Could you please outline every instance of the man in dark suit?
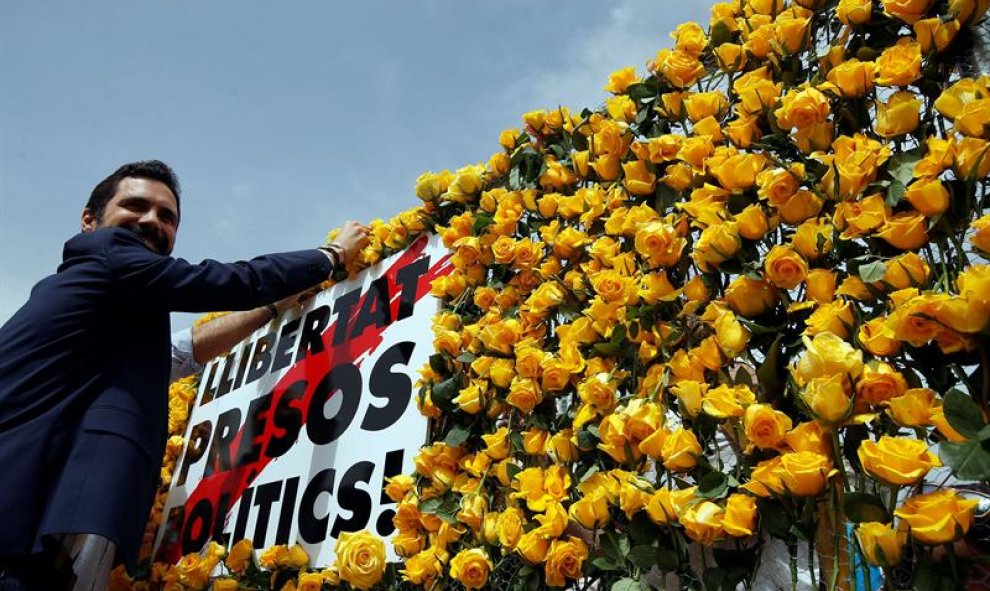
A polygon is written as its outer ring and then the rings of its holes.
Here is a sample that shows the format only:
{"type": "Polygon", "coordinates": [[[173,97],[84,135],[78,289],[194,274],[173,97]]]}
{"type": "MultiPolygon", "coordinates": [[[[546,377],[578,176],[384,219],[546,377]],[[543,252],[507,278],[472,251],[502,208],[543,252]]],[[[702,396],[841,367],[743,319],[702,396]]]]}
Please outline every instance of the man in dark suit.
{"type": "MultiPolygon", "coordinates": [[[[167,434],[167,389],[170,365],[169,311],[244,310],[261,307],[325,281],[335,268],[351,260],[366,241],[368,228],[349,222],[336,242],[318,249],[275,254],[229,265],[208,260],[196,265],[170,257],[180,217],[178,183],[171,169],[159,161],[126,164],[96,186],[82,215],[82,232],[66,242],[59,270],[35,285],[26,304],[0,329],[0,583],[0,590],[70,588],[77,566],[65,562],[93,539],[103,541],[102,552],[115,550],[133,567],[153,497],[167,434]]],[[[106,580],[85,582],[96,589],[106,580]]]]}

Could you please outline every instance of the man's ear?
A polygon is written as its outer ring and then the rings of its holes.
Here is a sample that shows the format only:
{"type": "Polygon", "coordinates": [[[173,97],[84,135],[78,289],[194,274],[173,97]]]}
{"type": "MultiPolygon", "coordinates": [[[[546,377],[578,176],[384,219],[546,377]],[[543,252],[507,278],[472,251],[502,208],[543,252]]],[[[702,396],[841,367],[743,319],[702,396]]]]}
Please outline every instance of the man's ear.
{"type": "Polygon", "coordinates": [[[81,216],[81,228],[82,232],[90,232],[96,229],[98,225],[98,220],[91,209],[85,207],[81,216]]]}

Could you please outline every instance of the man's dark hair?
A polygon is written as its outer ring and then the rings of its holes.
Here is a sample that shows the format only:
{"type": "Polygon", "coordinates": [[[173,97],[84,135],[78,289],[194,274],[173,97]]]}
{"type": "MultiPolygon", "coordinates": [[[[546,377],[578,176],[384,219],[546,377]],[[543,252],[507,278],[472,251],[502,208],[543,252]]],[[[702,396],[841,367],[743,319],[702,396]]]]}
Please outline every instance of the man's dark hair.
{"type": "Polygon", "coordinates": [[[116,193],[120,181],[125,178],[132,177],[143,178],[161,182],[169,188],[175,197],[177,210],[180,206],[180,188],[176,174],[168,165],[158,160],[149,160],[124,164],[110,175],[97,184],[93,190],[85,207],[91,211],[97,220],[102,219],[107,204],[116,193]]]}

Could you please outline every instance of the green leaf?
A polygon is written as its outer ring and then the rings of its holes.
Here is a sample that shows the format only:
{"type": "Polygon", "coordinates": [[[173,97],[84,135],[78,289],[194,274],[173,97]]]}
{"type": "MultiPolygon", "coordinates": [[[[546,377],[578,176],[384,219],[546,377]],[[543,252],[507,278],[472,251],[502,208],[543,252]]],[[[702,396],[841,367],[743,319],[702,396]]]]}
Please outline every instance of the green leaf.
{"type": "Polygon", "coordinates": [[[623,578],[612,584],[611,591],[646,591],[646,587],[638,580],[630,578],[623,578]]]}
{"type": "Polygon", "coordinates": [[[668,572],[673,571],[678,568],[679,562],[677,551],[672,550],[663,550],[657,553],[657,565],[660,570],[664,572],[668,572]]]}
{"type": "Polygon", "coordinates": [[[859,276],[862,281],[866,283],[870,283],[882,280],[886,273],[886,267],[883,261],[878,261],[872,263],[864,264],[859,267],[859,276]]]}
{"type": "Polygon", "coordinates": [[[442,375],[446,373],[447,371],[446,365],[442,354],[437,353],[429,356],[429,364],[432,370],[437,374],[442,375]]]}
{"type": "Polygon", "coordinates": [[[648,517],[645,512],[640,512],[635,514],[628,527],[628,532],[632,541],[640,545],[654,542],[658,536],[658,528],[648,517]]]}
{"type": "Polygon", "coordinates": [[[491,223],[493,218],[490,214],[479,212],[476,217],[472,229],[472,233],[475,235],[480,235],[487,226],[491,223]]]}
{"type": "Polygon", "coordinates": [[[865,493],[849,492],[845,494],[843,501],[843,510],[847,518],[853,523],[876,522],[886,523],[890,521],[887,511],[881,499],[875,495],[865,493]]]}
{"type": "Polygon", "coordinates": [[[604,556],[599,556],[592,560],[591,564],[600,570],[609,571],[621,570],[622,567],[612,559],[604,556]]]}
{"type": "Polygon", "coordinates": [[[469,352],[463,352],[455,359],[458,361],[464,363],[472,363],[477,357],[473,354],[469,352]]]}
{"type": "Polygon", "coordinates": [[[636,83],[628,86],[625,93],[634,101],[639,102],[655,98],[656,94],[656,90],[651,88],[647,85],[642,83],[636,83]]]}
{"type": "Polygon", "coordinates": [[[945,395],[943,409],[944,415],[951,427],[968,439],[974,439],[978,437],[980,432],[986,425],[980,407],[968,396],[953,388],[945,395]]]}
{"type": "Polygon", "coordinates": [[[444,441],[445,445],[452,447],[457,447],[466,442],[469,437],[471,432],[469,429],[458,426],[454,426],[448,433],[444,441]]]}
{"type": "Polygon", "coordinates": [[[940,455],[945,464],[950,467],[953,475],[962,480],[990,480],[990,448],[987,444],[976,441],[954,442],[944,441],[939,444],[940,455]]]}
{"type": "Polygon", "coordinates": [[[728,479],[727,475],[716,471],[712,471],[702,477],[698,483],[698,489],[697,496],[709,499],[717,499],[723,497],[728,491],[728,479]]]}
{"type": "Polygon", "coordinates": [[[785,387],[785,381],[781,378],[780,361],[782,348],[781,344],[782,336],[778,335],[773,342],[767,352],[766,356],[757,371],[758,384],[763,389],[766,394],[767,402],[772,402],[779,398],[785,387]]]}
{"type": "Polygon", "coordinates": [[[898,180],[893,180],[888,188],[885,200],[886,204],[890,207],[894,207],[902,200],[906,190],[906,185],[898,180]]]}
{"type": "Polygon", "coordinates": [[[431,398],[434,404],[443,411],[453,411],[456,407],[452,401],[458,395],[461,381],[458,374],[433,386],[431,390],[431,398]]]}
{"type": "Polygon", "coordinates": [[[624,562],[626,556],[630,549],[630,544],[627,538],[613,532],[605,532],[601,540],[602,544],[602,548],[606,555],[620,563],[624,562]]]}
{"type": "Polygon", "coordinates": [[[632,564],[642,569],[651,569],[657,562],[656,553],[656,549],[648,545],[640,545],[631,548],[627,557],[632,564]]]}

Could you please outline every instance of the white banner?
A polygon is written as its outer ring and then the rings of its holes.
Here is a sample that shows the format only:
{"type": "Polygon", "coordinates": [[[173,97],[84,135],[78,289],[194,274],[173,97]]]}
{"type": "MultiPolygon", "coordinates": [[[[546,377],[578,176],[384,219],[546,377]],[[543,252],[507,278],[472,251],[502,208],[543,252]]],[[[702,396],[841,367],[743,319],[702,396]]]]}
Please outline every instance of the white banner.
{"type": "MultiPolygon", "coordinates": [[[[204,370],[196,403],[190,415],[186,449],[178,461],[156,544],[156,559],[175,562],[185,553],[199,551],[211,538],[230,544],[248,537],[258,550],[277,544],[302,544],[315,566],[328,566],[333,560],[333,548],[340,533],[368,529],[388,539],[393,532],[394,503],[383,494],[384,478],[413,471],[413,457],[426,439],[427,422],[417,411],[413,386],[419,369],[433,352],[431,323],[439,302],[429,294],[432,279],[450,272],[447,253],[437,237],[422,237],[404,251],[314,297],[301,312],[290,314],[257,331],[227,356],[211,362],[204,370]]],[[[390,559],[396,558],[387,543],[390,559]]]]}

